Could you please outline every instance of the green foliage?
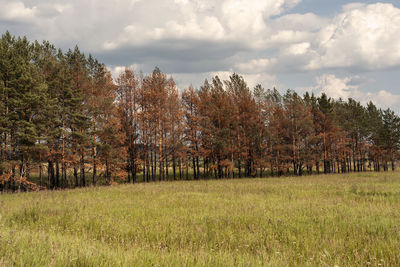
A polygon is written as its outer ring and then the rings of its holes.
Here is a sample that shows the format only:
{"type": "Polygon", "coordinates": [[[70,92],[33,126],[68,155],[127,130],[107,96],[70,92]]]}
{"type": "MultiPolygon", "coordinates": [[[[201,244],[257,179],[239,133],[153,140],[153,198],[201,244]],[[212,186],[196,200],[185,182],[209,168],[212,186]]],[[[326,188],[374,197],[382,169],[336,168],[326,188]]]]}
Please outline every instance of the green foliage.
{"type": "Polygon", "coordinates": [[[49,42],[29,42],[26,37],[14,37],[7,31],[0,39],[0,191],[6,190],[10,191],[21,190],[17,185],[16,180],[25,177],[31,180],[31,172],[35,171],[40,184],[52,189],[111,183],[114,178],[135,182],[137,177],[144,177],[144,181],[168,179],[171,167],[174,179],[189,178],[189,172],[193,171],[193,178],[252,177],[256,176],[293,174],[301,176],[304,172],[345,173],[353,171],[361,172],[372,168],[376,171],[394,169],[399,156],[400,142],[400,118],[391,110],[379,110],[372,102],[365,106],[353,99],[332,99],[325,94],[318,96],[307,93],[302,97],[290,89],[282,96],[276,88],[266,90],[259,84],[252,91],[242,76],[234,73],[225,82],[216,75],[210,83],[206,80],[199,90],[191,88],[180,94],[175,82],[157,67],[149,75],[136,74],[128,68],[114,81],[105,66],[91,55],[87,56],[76,47],[64,53],[49,42]],[[86,180],[88,173],[92,176],[90,183],[86,180]]]}

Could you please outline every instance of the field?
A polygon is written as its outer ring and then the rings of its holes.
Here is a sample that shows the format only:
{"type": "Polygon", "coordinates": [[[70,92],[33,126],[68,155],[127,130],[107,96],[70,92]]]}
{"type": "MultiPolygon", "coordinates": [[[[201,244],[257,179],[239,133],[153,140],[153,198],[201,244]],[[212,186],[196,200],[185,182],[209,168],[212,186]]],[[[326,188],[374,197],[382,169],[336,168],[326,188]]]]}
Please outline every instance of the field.
{"type": "Polygon", "coordinates": [[[154,266],[329,266],[400,266],[400,172],[389,172],[283,178],[170,182],[81,189],[67,191],[12,194],[0,194],[0,265],[49,266],[133,266],[137,265],[154,266]]]}

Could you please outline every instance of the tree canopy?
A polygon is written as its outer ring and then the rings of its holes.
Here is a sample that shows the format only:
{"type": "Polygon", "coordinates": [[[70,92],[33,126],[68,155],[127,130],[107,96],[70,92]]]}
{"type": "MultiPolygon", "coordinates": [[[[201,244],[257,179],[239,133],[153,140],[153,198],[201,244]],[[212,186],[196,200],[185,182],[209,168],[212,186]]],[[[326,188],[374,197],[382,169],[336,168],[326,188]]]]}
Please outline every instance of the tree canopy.
{"type": "Polygon", "coordinates": [[[127,68],[114,80],[106,66],[90,55],[83,54],[78,47],[64,52],[48,42],[30,42],[24,37],[14,37],[7,31],[0,40],[0,190],[36,190],[42,188],[65,188],[121,182],[146,182],[162,180],[251,177],[270,175],[301,175],[305,173],[344,173],[354,171],[386,171],[395,169],[395,163],[399,159],[400,139],[400,117],[390,109],[382,110],[370,102],[365,106],[353,99],[335,100],[324,94],[318,95],[307,93],[302,96],[290,90],[281,95],[275,88],[265,90],[261,84],[251,90],[241,75],[234,73],[225,82],[217,76],[197,89],[190,87],[180,92],[173,79],[156,67],[152,73],[144,75],[127,68]]]}

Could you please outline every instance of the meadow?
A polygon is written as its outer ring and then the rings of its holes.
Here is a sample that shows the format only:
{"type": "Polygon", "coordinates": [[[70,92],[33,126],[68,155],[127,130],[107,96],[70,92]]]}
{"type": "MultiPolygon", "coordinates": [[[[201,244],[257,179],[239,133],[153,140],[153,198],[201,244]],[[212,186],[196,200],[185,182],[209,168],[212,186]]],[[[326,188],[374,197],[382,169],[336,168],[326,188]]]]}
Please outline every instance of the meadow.
{"type": "Polygon", "coordinates": [[[189,266],[400,266],[400,172],[369,173],[280,178],[188,181],[112,186],[59,191],[45,191],[33,193],[0,194],[0,266],[189,266]]]}

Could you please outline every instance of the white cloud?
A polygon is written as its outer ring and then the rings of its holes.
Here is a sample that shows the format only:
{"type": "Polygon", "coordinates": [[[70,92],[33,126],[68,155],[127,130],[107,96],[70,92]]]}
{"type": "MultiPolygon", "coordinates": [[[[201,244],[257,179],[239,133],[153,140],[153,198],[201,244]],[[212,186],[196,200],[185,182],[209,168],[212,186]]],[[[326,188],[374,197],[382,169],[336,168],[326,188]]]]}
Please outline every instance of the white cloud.
{"type": "Polygon", "coordinates": [[[291,45],[286,48],[284,53],[290,55],[302,55],[306,53],[308,51],[310,47],[310,43],[306,42],[302,42],[304,43],[299,43],[291,45]]]}
{"type": "Polygon", "coordinates": [[[303,14],[290,14],[284,15],[275,19],[271,21],[272,27],[278,31],[284,30],[301,31],[308,31],[310,32],[317,31],[329,23],[329,19],[317,15],[312,13],[307,13],[303,14]]]}
{"type": "Polygon", "coordinates": [[[357,89],[359,89],[359,85],[353,85],[351,82],[353,78],[351,77],[339,78],[332,74],[325,74],[316,78],[316,86],[311,90],[319,94],[324,93],[330,97],[337,99],[341,98],[346,101],[349,98],[354,98],[359,99],[362,93],[357,89]]]}
{"type": "Polygon", "coordinates": [[[280,14],[284,11],[298,4],[302,0],[266,0],[262,1],[256,0],[225,0],[217,2],[206,0],[187,1],[185,0],[176,0],[172,1],[168,1],[169,7],[163,12],[174,11],[174,16],[159,17],[156,21],[156,25],[149,25],[146,20],[138,22],[133,18],[131,22],[127,21],[128,23],[115,39],[104,41],[102,47],[105,49],[113,50],[125,46],[143,46],[147,43],[164,40],[189,40],[220,41],[228,41],[242,43],[250,47],[258,46],[272,30],[266,22],[271,16],[280,14]]]}
{"type": "MultiPolygon", "coordinates": [[[[400,94],[394,94],[385,90],[381,90],[377,92],[366,92],[362,90],[362,87],[364,82],[362,77],[358,76],[352,76],[340,78],[332,74],[323,74],[315,79],[316,84],[309,89],[318,95],[325,93],[326,95],[335,99],[339,99],[340,98],[346,101],[349,97],[361,102],[364,105],[370,101],[371,101],[379,107],[384,108],[391,108],[398,111],[398,104],[400,101],[400,94]]],[[[305,92],[306,88],[297,88],[297,90],[305,92]]]]}
{"type": "Polygon", "coordinates": [[[228,56],[240,59],[232,64],[247,73],[259,73],[265,71],[282,72],[295,70],[300,71],[339,68],[345,68],[374,70],[400,66],[400,9],[390,4],[379,3],[373,4],[352,3],[344,6],[341,13],[330,20],[312,13],[298,14],[282,14],[299,4],[302,0],[223,0],[219,1],[203,0],[145,0],[80,1],[72,0],[67,3],[61,0],[49,1],[11,1],[0,0],[0,20],[26,23],[22,29],[25,33],[27,27],[35,27],[32,31],[37,33],[30,37],[41,39],[48,39],[55,42],[67,43],[71,46],[78,44],[85,50],[93,52],[110,51],[117,51],[121,49],[145,49],[150,45],[154,47],[164,42],[168,42],[178,47],[184,42],[206,42],[211,46],[227,43],[238,48],[228,56]]]}
{"type": "Polygon", "coordinates": [[[250,33],[255,34],[266,30],[266,26],[264,20],[264,14],[267,18],[267,16],[273,15],[280,12],[279,10],[283,5],[277,1],[275,6],[274,1],[243,0],[226,0],[221,4],[222,10],[222,19],[225,23],[226,27],[234,34],[239,33],[250,33]]]}
{"type": "Polygon", "coordinates": [[[7,21],[14,22],[31,22],[34,18],[35,20],[35,13],[37,8],[35,7],[30,8],[25,6],[26,5],[22,2],[0,2],[0,19],[7,21]]]}
{"type": "Polygon", "coordinates": [[[283,31],[276,32],[267,39],[266,43],[270,45],[276,45],[276,46],[284,44],[290,44],[298,42],[303,42],[311,39],[313,35],[309,32],[305,31],[281,30],[283,31]]]}
{"type": "MultiPolygon", "coordinates": [[[[318,13],[291,14],[289,10],[302,2],[301,0],[129,0],[90,1],[70,0],[0,0],[0,28],[9,30],[16,35],[28,35],[29,39],[48,40],[65,49],[78,44],[83,51],[92,53],[107,64],[115,74],[124,69],[123,65],[133,65],[139,70],[149,71],[156,66],[168,73],[174,73],[182,85],[201,84],[205,77],[211,77],[216,73],[229,76],[233,71],[242,73],[252,86],[259,82],[269,87],[276,85],[276,76],[284,83],[284,75],[291,77],[303,77],[302,84],[306,84],[303,74],[308,73],[310,79],[317,73],[361,73],[400,68],[400,9],[391,4],[379,3],[374,4],[354,3],[347,4],[332,17],[322,17],[318,13]]],[[[389,95],[388,91],[364,93],[355,82],[353,74],[346,78],[319,76],[319,83],[334,96],[350,96],[360,99],[375,98],[383,104],[399,100],[396,94],[389,95]]],[[[311,2],[303,0],[302,9],[311,2]]],[[[286,82],[293,85],[294,81],[286,82]]]]}
{"type": "Polygon", "coordinates": [[[400,10],[391,4],[378,3],[369,5],[357,4],[348,5],[344,7],[344,12],[334,18],[331,24],[321,30],[319,34],[318,43],[315,48],[317,56],[312,59],[306,68],[312,69],[353,67],[363,69],[381,69],[400,65],[400,10]]]}
{"type": "MultiPolygon", "coordinates": [[[[196,74],[190,73],[173,73],[172,76],[178,85],[180,90],[187,88],[191,85],[195,86],[197,88],[204,84],[206,78],[210,82],[216,75],[222,80],[229,80],[229,77],[234,73],[231,71],[218,71],[216,72],[208,72],[196,74]]],[[[277,76],[265,74],[246,74],[242,75],[250,89],[254,88],[257,84],[261,84],[268,88],[279,87],[279,84],[276,77],[277,76]]]]}
{"type": "Polygon", "coordinates": [[[396,112],[400,112],[400,109],[398,105],[400,102],[400,95],[398,94],[392,94],[392,93],[385,90],[380,90],[379,92],[375,93],[367,93],[365,97],[366,100],[374,102],[377,105],[383,108],[390,108],[396,111],[396,112]]]}
{"type": "Polygon", "coordinates": [[[235,63],[240,71],[247,72],[253,70],[259,72],[278,72],[319,70],[341,68],[364,71],[369,70],[378,70],[400,66],[400,9],[395,7],[391,4],[380,3],[368,5],[356,3],[344,6],[342,13],[334,17],[329,23],[324,19],[312,14],[292,14],[283,16],[273,21],[274,25],[286,24],[288,28],[281,26],[266,39],[263,41],[264,49],[260,48],[259,51],[266,51],[265,47],[270,48],[280,48],[277,52],[261,58],[256,54],[254,59],[245,58],[248,61],[235,63]]]}
{"type": "Polygon", "coordinates": [[[271,70],[277,63],[277,59],[275,58],[263,58],[259,59],[254,59],[249,62],[236,64],[236,66],[240,72],[249,73],[261,73],[266,71],[267,70],[271,70]]]}
{"type": "Polygon", "coordinates": [[[139,72],[141,69],[140,65],[136,64],[133,64],[129,66],[108,66],[108,70],[109,70],[114,80],[115,79],[120,75],[120,74],[124,72],[126,68],[128,68],[132,70],[134,72],[139,72]]]}

